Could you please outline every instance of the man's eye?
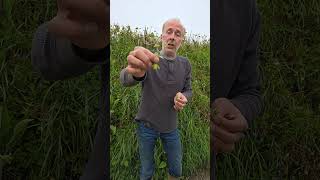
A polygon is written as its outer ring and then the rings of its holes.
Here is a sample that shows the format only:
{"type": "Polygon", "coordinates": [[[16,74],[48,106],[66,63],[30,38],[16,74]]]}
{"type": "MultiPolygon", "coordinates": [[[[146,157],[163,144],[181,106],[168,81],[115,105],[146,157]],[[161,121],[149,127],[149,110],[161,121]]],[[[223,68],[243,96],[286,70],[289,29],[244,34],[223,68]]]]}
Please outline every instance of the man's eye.
{"type": "Polygon", "coordinates": [[[181,35],[182,34],[178,32],[177,31],[176,36],[180,37],[181,35]]]}

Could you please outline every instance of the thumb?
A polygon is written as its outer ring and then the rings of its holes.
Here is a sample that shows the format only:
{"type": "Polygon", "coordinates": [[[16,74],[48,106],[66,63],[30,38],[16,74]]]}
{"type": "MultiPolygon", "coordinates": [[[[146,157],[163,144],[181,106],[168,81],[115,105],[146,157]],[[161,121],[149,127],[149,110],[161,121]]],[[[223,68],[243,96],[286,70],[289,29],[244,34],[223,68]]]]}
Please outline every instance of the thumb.
{"type": "Polygon", "coordinates": [[[69,38],[73,38],[78,35],[81,31],[81,25],[72,21],[71,20],[66,18],[63,14],[59,14],[53,18],[48,24],[48,28],[49,32],[51,32],[59,36],[61,36],[69,38]]]}

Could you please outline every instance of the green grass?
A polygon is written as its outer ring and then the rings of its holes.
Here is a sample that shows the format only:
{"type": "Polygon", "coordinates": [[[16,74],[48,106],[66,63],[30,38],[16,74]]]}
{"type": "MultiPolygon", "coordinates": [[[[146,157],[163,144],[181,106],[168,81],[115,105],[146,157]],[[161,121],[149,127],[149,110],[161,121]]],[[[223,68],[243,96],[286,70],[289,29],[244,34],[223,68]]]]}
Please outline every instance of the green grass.
{"type": "MultiPolygon", "coordinates": [[[[95,119],[98,106],[99,91],[98,68],[94,69],[85,75],[70,80],[53,82],[44,81],[32,69],[30,56],[31,42],[35,30],[40,24],[54,16],[56,9],[54,1],[34,0],[5,0],[5,13],[0,19],[0,164],[3,168],[3,177],[14,179],[78,179],[92,146],[92,139],[95,133],[95,119]]],[[[262,17],[261,62],[263,95],[265,103],[265,113],[255,121],[254,127],[233,153],[218,156],[218,179],[318,179],[320,170],[320,139],[320,70],[320,37],[319,33],[320,15],[319,0],[291,0],[277,1],[257,0],[262,17]]],[[[205,121],[209,106],[207,96],[209,92],[209,85],[205,80],[209,75],[208,63],[204,60],[208,58],[207,46],[189,43],[184,45],[179,54],[190,58],[193,68],[193,88],[196,97],[180,116],[182,120],[180,126],[184,149],[193,151],[185,152],[183,169],[184,175],[192,174],[198,168],[205,165],[198,160],[207,159],[208,153],[207,145],[208,141],[207,125],[205,121]]],[[[139,88],[124,88],[112,83],[110,91],[116,95],[111,97],[112,124],[116,128],[111,136],[112,167],[111,172],[114,177],[132,179],[138,175],[138,164],[137,148],[132,119],[136,113],[140,92],[139,88]],[[120,174],[119,169],[124,170],[120,174]]],[[[120,45],[112,47],[111,77],[112,82],[118,82],[119,70],[126,66],[125,57],[134,45],[145,45],[140,36],[134,33],[126,34],[127,30],[123,30],[124,35],[112,40],[113,44],[120,45]],[[131,35],[138,36],[127,39],[131,35]]],[[[156,158],[158,166],[165,158],[159,145],[156,158]]],[[[157,168],[157,177],[163,176],[166,172],[165,168],[157,168]]]]}
{"type": "Polygon", "coordinates": [[[260,68],[262,71],[262,90],[265,106],[264,114],[255,121],[254,127],[249,132],[245,140],[238,145],[234,153],[222,155],[217,158],[218,164],[217,174],[218,179],[317,179],[320,175],[320,138],[320,69],[319,52],[320,42],[320,36],[319,32],[320,26],[320,5],[319,1],[304,1],[300,0],[286,1],[274,1],[258,0],[258,5],[261,13],[262,21],[261,51],[260,55],[261,63],[260,68]]]}
{"type": "Polygon", "coordinates": [[[54,16],[55,10],[54,2],[44,1],[27,1],[17,0],[15,1],[6,1],[5,7],[6,13],[1,18],[0,47],[0,114],[1,120],[0,141],[0,160],[3,167],[3,177],[9,179],[47,179],[50,177],[57,179],[78,179],[82,171],[93,143],[92,140],[95,133],[95,120],[98,107],[99,89],[98,71],[96,69],[81,77],[69,80],[53,82],[43,81],[38,74],[33,71],[30,54],[32,37],[35,30],[39,25],[54,16]]]}
{"type": "MultiPolygon", "coordinates": [[[[138,179],[140,166],[137,141],[135,130],[136,126],[133,120],[137,112],[138,108],[141,90],[141,85],[128,88],[124,87],[120,84],[119,77],[121,69],[125,68],[127,64],[127,57],[129,53],[136,46],[143,46],[152,50],[154,45],[160,39],[155,33],[151,32],[139,33],[138,29],[133,30],[129,27],[125,27],[113,26],[111,30],[111,102],[111,122],[113,130],[111,137],[111,175],[112,179],[138,179]]],[[[209,106],[209,59],[210,55],[209,48],[209,41],[203,41],[199,42],[188,39],[181,47],[178,52],[179,55],[186,57],[190,60],[192,67],[192,77],[193,99],[183,111],[179,115],[179,127],[182,141],[183,151],[183,176],[189,176],[200,168],[206,167],[209,162],[209,128],[208,124],[209,106]]],[[[167,170],[165,164],[166,161],[163,149],[159,140],[156,147],[155,154],[156,172],[154,179],[162,179],[166,176],[167,170]]]]}
{"type": "MultiPolygon", "coordinates": [[[[86,74],[77,78],[62,81],[50,82],[42,80],[32,67],[30,54],[32,37],[37,27],[42,23],[52,18],[56,11],[55,3],[47,1],[29,1],[17,0],[15,1],[5,1],[5,14],[1,17],[0,48],[0,115],[1,119],[0,144],[0,166],[4,178],[19,179],[78,179],[82,172],[92,146],[96,123],[95,119],[98,108],[98,102],[100,85],[97,67],[86,74]]],[[[123,131],[130,128],[129,118],[135,114],[131,110],[132,104],[137,103],[139,94],[135,94],[136,102],[128,101],[132,103],[127,105],[128,111],[124,111],[123,107],[115,107],[116,103],[112,104],[112,110],[116,113],[120,113],[128,119],[126,128],[121,128],[117,125],[117,136],[123,131]]],[[[134,136],[123,136],[119,144],[123,141],[128,140],[134,136]]],[[[120,55],[126,51],[118,51],[120,55]]],[[[136,148],[131,151],[126,151],[134,153],[136,148]]],[[[202,156],[208,156],[208,152],[202,156]]],[[[126,100],[123,98],[117,101],[126,100]]],[[[112,119],[113,123],[117,120],[112,119]]],[[[202,131],[203,134],[208,134],[202,131]]]]}

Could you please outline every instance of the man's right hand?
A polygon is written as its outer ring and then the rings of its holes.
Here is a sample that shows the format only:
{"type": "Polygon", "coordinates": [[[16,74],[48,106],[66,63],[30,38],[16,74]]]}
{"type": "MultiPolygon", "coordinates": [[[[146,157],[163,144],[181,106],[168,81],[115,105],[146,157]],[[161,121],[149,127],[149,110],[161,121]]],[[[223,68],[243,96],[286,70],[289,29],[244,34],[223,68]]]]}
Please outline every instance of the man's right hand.
{"type": "Polygon", "coordinates": [[[135,77],[139,78],[144,76],[147,69],[151,67],[153,63],[157,63],[160,61],[159,60],[158,56],[157,56],[147,49],[142,47],[135,47],[135,49],[129,53],[128,57],[127,55],[128,66],[126,67],[126,71],[130,74],[131,74],[135,77]]]}
{"type": "Polygon", "coordinates": [[[68,39],[74,44],[81,48],[94,49],[101,49],[105,47],[109,44],[110,14],[110,4],[109,0],[57,0],[58,7],[58,11],[56,16],[48,23],[48,28],[51,33],[55,34],[60,37],[68,39]]]}

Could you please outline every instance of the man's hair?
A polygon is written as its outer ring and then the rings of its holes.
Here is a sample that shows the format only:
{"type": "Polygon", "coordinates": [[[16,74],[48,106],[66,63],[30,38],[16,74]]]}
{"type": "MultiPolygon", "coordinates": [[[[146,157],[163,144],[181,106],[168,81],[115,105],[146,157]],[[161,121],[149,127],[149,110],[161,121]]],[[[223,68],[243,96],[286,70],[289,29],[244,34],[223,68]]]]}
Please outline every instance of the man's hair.
{"type": "Polygon", "coordinates": [[[182,31],[182,33],[183,37],[186,33],[186,32],[185,28],[181,22],[182,21],[178,18],[170,18],[172,19],[167,19],[169,20],[165,21],[162,27],[162,33],[163,33],[165,26],[168,22],[175,21],[179,23],[181,25],[183,33],[182,31]]]}

